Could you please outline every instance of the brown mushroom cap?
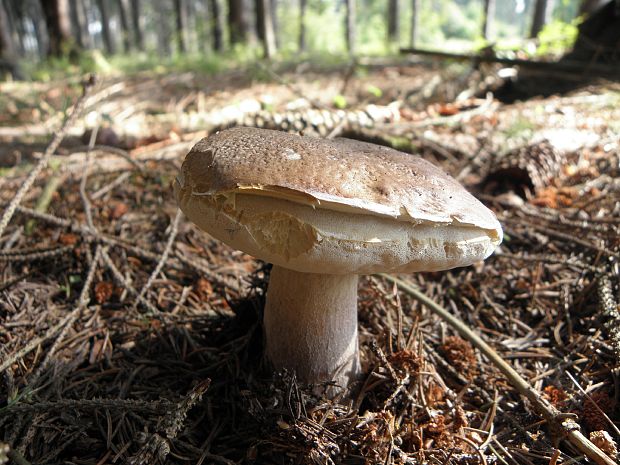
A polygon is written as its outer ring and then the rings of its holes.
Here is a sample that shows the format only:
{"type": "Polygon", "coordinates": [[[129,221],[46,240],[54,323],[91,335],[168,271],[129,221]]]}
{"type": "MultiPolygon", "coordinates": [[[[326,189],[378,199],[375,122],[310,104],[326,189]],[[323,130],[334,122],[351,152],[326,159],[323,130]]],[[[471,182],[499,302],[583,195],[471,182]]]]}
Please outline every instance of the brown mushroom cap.
{"type": "Polygon", "coordinates": [[[220,132],[199,142],[186,157],[175,190],[180,207],[198,226],[230,245],[272,263],[299,271],[327,273],[371,273],[381,271],[432,271],[467,265],[487,257],[501,241],[502,230],[494,214],[470,194],[454,179],[422,158],[377,145],[346,139],[326,140],[255,128],[236,128],[220,132]]]}

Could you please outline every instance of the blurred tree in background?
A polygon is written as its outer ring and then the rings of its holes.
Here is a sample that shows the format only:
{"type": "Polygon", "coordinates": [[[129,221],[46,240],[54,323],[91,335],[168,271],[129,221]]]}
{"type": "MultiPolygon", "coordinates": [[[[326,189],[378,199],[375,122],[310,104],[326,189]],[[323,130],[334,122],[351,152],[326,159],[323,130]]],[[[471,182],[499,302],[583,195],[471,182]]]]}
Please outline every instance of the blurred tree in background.
{"type": "Polygon", "coordinates": [[[561,32],[558,23],[577,29],[575,19],[581,14],[588,14],[614,1],[573,0],[441,0],[151,0],[0,0],[0,56],[5,69],[21,62],[27,67],[51,57],[64,63],[96,66],[104,61],[114,61],[116,57],[130,57],[130,65],[192,56],[204,59],[225,54],[238,59],[262,56],[272,59],[277,53],[284,57],[302,53],[330,55],[383,54],[395,51],[398,46],[426,47],[448,51],[470,50],[492,41],[500,48],[520,48],[528,37],[539,38],[549,23],[561,32]]]}

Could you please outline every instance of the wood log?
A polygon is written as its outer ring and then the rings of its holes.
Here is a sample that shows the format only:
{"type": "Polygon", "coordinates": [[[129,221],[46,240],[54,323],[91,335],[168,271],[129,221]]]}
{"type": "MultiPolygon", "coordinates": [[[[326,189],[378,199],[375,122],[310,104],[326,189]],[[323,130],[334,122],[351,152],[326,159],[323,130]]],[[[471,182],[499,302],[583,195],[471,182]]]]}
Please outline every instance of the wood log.
{"type": "Polygon", "coordinates": [[[511,66],[516,66],[533,69],[541,72],[558,73],[563,73],[583,78],[601,77],[610,78],[620,78],[620,67],[598,63],[594,63],[572,60],[564,60],[557,62],[500,57],[490,54],[477,54],[455,53],[413,48],[401,48],[399,53],[426,56],[430,56],[435,58],[488,63],[499,63],[511,66]]]}

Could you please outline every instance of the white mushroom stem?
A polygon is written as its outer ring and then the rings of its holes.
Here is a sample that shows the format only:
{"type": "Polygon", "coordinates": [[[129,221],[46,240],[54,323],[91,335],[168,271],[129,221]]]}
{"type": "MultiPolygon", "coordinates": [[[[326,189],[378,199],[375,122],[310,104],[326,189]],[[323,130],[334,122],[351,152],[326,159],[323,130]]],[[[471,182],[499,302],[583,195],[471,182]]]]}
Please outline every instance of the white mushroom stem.
{"type": "Polygon", "coordinates": [[[357,275],[334,275],[297,272],[274,265],[271,272],[266,302],[264,321],[266,341],[266,355],[275,368],[294,370],[300,380],[313,383],[333,381],[344,387],[360,372],[358,349],[357,313],[357,275]]]}

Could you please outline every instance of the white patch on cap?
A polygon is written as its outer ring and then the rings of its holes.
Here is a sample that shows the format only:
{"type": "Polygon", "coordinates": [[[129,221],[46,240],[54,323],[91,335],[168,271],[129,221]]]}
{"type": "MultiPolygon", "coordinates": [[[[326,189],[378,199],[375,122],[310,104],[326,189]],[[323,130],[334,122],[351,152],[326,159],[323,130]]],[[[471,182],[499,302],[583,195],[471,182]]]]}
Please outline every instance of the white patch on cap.
{"type": "Polygon", "coordinates": [[[283,152],[283,156],[288,160],[299,160],[302,158],[300,154],[289,148],[285,148],[283,152]]]}

